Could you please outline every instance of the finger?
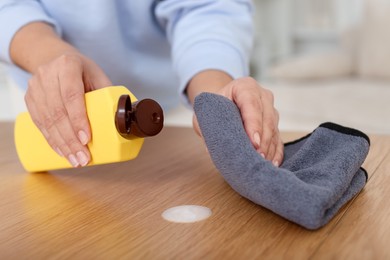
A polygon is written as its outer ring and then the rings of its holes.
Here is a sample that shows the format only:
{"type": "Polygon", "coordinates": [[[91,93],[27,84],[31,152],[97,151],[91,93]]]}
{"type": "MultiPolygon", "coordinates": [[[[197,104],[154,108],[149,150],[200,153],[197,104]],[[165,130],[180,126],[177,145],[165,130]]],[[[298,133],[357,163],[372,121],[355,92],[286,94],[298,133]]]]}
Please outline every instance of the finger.
{"type": "Polygon", "coordinates": [[[280,143],[279,131],[278,133],[277,131],[273,137],[272,136],[271,144],[270,144],[268,152],[267,157],[268,160],[272,161],[272,163],[276,166],[278,166],[280,162],[281,161],[277,161],[277,163],[275,158],[278,147],[278,146],[280,143]]]}
{"type": "Polygon", "coordinates": [[[201,131],[199,126],[198,121],[195,114],[193,114],[192,120],[193,128],[196,134],[200,137],[202,137],[201,131]]]}
{"type": "Polygon", "coordinates": [[[262,142],[261,143],[260,150],[265,154],[266,158],[269,158],[269,151],[273,136],[277,134],[278,128],[277,129],[278,121],[278,112],[274,109],[274,105],[273,94],[269,91],[263,88],[261,98],[263,106],[263,117],[261,138],[262,142]]]}
{"type": "MultiPolygon", "coordinates": [[[[48,79],[47,82],[51,84],[46,88],[50,88],[50,91],[47,91],[46,96],[46,102],[48,106],[48,109],[50,116],[51,123],[53,126],[50,132],[56,140],[56,143],[60,145],[60,149],[68,159],[72,166],[76,167],[80,165],[83,166],[87,165],[90,159],[90,155],[88,149],[82,144],[77,135],[74,131],[74,129],[70,120],[68,112],[63,102],[61,92],[61,83],[58,77],[56,77],[50,81],[48,79]]],[[[73,77],[75,75],[69,75],[69,77],[73,77]]]]}
{"type": "Polygon", "coordinates": [[[277,145],[277,141],[278,143],[277,138],[278,138],[277,135],[274,135],[271,140],[268,151],[266,157],[266,159],[272,161],[272,160],[274,157],[276,151],[277,145]]]}
{"type": "Polygon", "coordinates": [[[82,80],[83,76],[82,69],[82,63],[80,60],[73,57],[64,56],[58,61],[58,65],[61,69],[58,75],[59,92],[55,93],[56,97],[63,101],[63,105],[59,109],[59,113],[66,112],[68,119],[73,130],[73,131],[82,145],[86,145],[91,139],[91,133],[85,103],[85,94],[84,85],[82,80]]]}
{"type": "Polygon", "coordinates": [[[93,62],[89,60],[86,60],[84,65],[83,63],[84,68],[83,79],[84,84],[85,92],[98,89],[112,85],[112,83],[105,73],[104,73],[102,69],[93,62]]]}
{"type": "Polygon", "coordinates": [[[35,86],[40,86],[36,84],[36,79],[37,78],[33,77],[29,80],[28,84],[29,86],[24,97],[26,105],[32,120],[37,127],[41,132],[44,137],[52,148],[54,150],[61,156],[63,156],[63,154],[59,148],[53,141],[50,137],[50,136],[43,123],[44,121],[39,112],[38,111],[38,107],[37,109],[36,104],[42,104],[46,100],[38,98],[41,96],[42,98],[42,95],[37,95],[33,92],[39,91],[39,89],[35,89],[35,86]]]}
{"type": "Polygon", "coordinates": [[[279,131],[277,125],[279,121],[279,114],[277,110],[275,108],[275,118],[277,123],[276,124],[276,128],[275,134],[272,139],[271,146],[270,144],[270,149],[272,149],[272,152],[269,152],[269,157],[271,161],[272,159],[273,164],[277,167],[282,163],[283,159],[284,150],[284,146],[282,140],[281,140],[279,131]]]}
{"type": "Polygon", "coordinates": [[[48,105],[42,88],[42,84],[39,76],[35,76],[29,82],[29,88],[25,97],[27,106],[29,110],[31,116],[35,124],[39,128],[49,144],[58,154],[62,156],[70,154],[70,151],[67,146],[64,145],[65,143],[61,136],[58,132],[56,128],[49,112],[48,105]]]}
{"type": "Polygon", "coordinates": [[[89,159],[89,154],[86,148],[80,142],[74,132],[68,117],[67,112],[61,101],[61,96],[57,88],[56,91],[52,91],[47,95],[48,101],[48,108],[50,113],[51,119],[53,122],[53,126],[50,132],[60,145],[60,148],[64,153],[73,167],[84,166],[88,163],[89,159]]]}
{"type": "Polygon", "coordinates": [[[37,75],[32,78],[29,82],[29,87],[26,96],[26,103],[33,121],[40,130],[44,136],[51,147],[60,155],[64,155],[64,150],[61,150],[61,148],[63,141],[61,137],[58,134],[55,127],[54,128],[54,123],[49,112],[50,111],[49,106],[45,97],[44,86],[42,82],[51,82],[48,79],[44,81],[42,79],[42,75],[51,74],[46,70],[47,69],[43,67],[38,69],[37,75]]]}
{"type": "Polygon", "coordinates": [[[262,141],[261,138],[261,134],[263,126],[263,106],[259,93],[259,87],[255,81],[251,79],[240,80],[240,83],[236,82],[232,90],[232,96],[233,100],[236,104],[240,111],[242,118],[245,130],[256,150],[258,150],[260,154],[264,151],[260,150],[262,141]]]}
{"type": "MultiPolygon", "coordinates": [[[[39,108],[39,113],[43,119],[45,128],[49,134],[49,142],[53,143],[55,147],[58,147],[61,152],[68,160],[73,167],[78,167],[80,163],[76,156],[75,148],[74,146],[72,151],[72,145],[69,144],[69,135],[72,134],[73,130],[69,131],[69,128],[67,124],[67,114],[64,107],[59,94],[59,83],[56,76],[55,72],[49,71],[47,74],[52,76],[41,76],[39,85],[43,87],[41,88],[46,90],[44,95],[39,95],[45,98],[45,102],[46,106],[39,108]]],[[[85,164],[84,160],[81,164],[85,164]]]]}
{"type": "Polygon", "coordinates": [[[202,138],[203,143],[206,153],[209,153],[208,148],[202,134],[199,126],[198,121],[195,114],[194,114],[192,119],[193,127],[194,130],[197,135],[202,138]]]}
{"type": "Polygon", "coordinates": [[[278,167],[282,164],[284,155],[284,145],[280,137],[278,137],[278,139],[275,154],[272,160],[274,165],[278,167]]]}

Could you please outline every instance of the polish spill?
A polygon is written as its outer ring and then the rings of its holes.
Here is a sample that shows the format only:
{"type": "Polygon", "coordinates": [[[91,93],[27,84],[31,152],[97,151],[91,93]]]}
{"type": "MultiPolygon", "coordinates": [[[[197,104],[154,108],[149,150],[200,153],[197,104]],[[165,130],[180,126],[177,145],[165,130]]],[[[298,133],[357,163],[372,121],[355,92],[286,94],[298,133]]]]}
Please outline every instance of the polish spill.
{"type": "Polygon", "coordinates": [[[178,206],[170,208],[166,210],[162,213],[162,217],[166,220],[171,222],[180,223],[191,223],[201,221],[207,219],[210,215],[211,217],[212,211],[208,208],[203,206],[193,205],[180,205],[182,206],[178,206]]]}

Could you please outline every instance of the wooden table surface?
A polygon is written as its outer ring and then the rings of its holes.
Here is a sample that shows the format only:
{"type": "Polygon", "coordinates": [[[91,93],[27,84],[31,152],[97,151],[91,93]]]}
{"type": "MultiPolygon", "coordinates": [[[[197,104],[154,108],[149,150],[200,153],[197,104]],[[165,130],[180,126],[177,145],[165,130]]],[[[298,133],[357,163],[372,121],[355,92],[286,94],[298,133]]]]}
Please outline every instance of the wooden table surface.
{"type": "MultiPolygon", "coordinates": [[[[390,259],[390,136],[371,136],[371,150],[364,165],[369,175],[369,180],[363,191],[343,208],[329,224],[317,231],[308,231],[241,197],[228,186],[213,165],[205,150],[202,141],[188,128],[165,128],[161,134],[147,140],[138,158],[129,162],[36,174],[26,173],[19,162],[14,148],[12,123],[0,123],[0,259],[44,259],[49,258],[104,259],[130,258],[155,259],[245,259],[249,258],[266,259],[270,258],[301,259],[311,258],[364,259],[390,259]],[[204,205],[212,210],[212,216],[201,222],[181,224],[168,222],[160,216],[166,208],[186,204],[204,205]]],[[[294,140],[304,134],[284,133],[284,141],[294,140]]]]}

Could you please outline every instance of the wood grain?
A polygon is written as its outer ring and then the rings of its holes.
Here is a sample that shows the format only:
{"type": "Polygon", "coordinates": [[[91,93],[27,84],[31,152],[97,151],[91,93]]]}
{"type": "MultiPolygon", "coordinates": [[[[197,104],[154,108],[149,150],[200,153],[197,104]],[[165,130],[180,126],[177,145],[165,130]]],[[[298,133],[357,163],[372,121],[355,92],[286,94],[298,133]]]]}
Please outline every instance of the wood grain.
{"type": "MultiPolygon", "coordinates": [[[[346,205],[330,223],[318,231],[308,231],[241,197],[228,186],[214,167],[201,140],[194,134],[192,129],[182,128],[165,128],[159,136],[147,139],[139,157],[129,162],[36,174],[26,173],[19,163],[13,144],[12,123],[0,123],[1,146],[0,151],[0,255],[2,259],[19,258],[92,258],[96,259],[127,258],[159,259],[176,258],[180,259],[219,258],[290,258],[294,259],[317,258],[356,258],[361,256],[381,259],[390,257],[386,244],[390,237],[389,208],[387,204],[390,193],[388,188],[390,165],[390,136],[371,136],[372,148],[364,165],[369,173],[369,182],[361,194],[346,205]],[[167,208],[186,204],[204,205],[213,211],[212,216],[204,221],[188,224],[169,223],[161,218],[161,213],[167,208]]],[[[283,133],[283,139],[287,141],[302,137],[304,133],[283,133]]]]}

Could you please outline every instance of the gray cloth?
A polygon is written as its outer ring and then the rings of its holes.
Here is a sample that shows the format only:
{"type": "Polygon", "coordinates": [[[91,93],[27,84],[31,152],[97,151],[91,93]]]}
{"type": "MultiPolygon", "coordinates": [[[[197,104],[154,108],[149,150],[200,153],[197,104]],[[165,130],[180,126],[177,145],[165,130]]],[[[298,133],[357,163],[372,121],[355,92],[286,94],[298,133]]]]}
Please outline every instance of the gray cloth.
{"type": "Polygon", "coordinates": [[[239,110],[233,102],[224,97],[209,93],[203,93],[195,98],[194,108],[201,131],[214,164],[232,188],[244,197],[264,207],[289,220],[309,229],[317,229],[329,222],[343,205],[356,195],[364,186],[367,180],[367,174],[361,166],[367,156],[369,148],[369,139],[365,134],[357,130],[330,123],[323,123],[310,134],[298,140],[285,144],[284,153],[284,160],[280,167],[276,167],[257,153],[250,141],[244,129],[239,110]]]}

